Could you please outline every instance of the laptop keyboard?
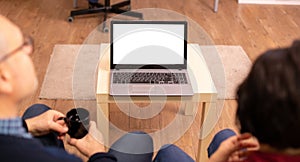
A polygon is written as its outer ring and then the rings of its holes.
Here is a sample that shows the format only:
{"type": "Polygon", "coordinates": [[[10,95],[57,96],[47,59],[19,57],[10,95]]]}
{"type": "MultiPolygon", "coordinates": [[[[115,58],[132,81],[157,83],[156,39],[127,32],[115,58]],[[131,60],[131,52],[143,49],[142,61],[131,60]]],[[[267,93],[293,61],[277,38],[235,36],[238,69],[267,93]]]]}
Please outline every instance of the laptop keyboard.
{"type": "Polygon", "coordinates": [[[147,73],[141,72],[133,73],[135,72],[115,72],[117,73],[113,73],[113,83],[118,84],[136,83],[149,84],[187,84],[187,80],[185,74],[186,73],[157,73],[151,72],[147,73]]]}

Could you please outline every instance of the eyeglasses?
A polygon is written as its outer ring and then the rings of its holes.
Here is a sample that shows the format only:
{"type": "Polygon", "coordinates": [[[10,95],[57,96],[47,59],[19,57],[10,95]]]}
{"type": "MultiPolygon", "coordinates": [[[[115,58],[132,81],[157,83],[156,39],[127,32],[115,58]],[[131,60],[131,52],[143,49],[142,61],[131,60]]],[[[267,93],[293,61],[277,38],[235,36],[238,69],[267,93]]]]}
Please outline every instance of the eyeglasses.
{"type": "Polygon", "coordinates": [[[19,51],[25,48],[25,47],[28,48],[29,48],[28,53],[29,54],[31,54],[33,51],[33,39],[29,36],[24,36],[24,43],[20,46],[14,50],[6,54],[2,57],[0,57],[0,64],[3,60],[4,61],[15,54],[19,51]]]}

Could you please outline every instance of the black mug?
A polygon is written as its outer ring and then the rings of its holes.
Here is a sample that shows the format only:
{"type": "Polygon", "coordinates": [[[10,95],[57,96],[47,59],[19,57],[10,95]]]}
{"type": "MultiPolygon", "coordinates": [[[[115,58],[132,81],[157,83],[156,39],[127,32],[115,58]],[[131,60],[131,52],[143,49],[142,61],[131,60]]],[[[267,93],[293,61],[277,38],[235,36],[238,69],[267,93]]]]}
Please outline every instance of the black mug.
{"type": "Polygon", "coordinates": [[[69,130],[67,132],[70,136],[72,138],[80,139],[84,137],[88,132],[90,122],[90,118],[89,111],[83,108],[73,108],[75,109],[71,109],[66,115],[66,118],[64,118],[65,123],[66,123],[69,130]]]}

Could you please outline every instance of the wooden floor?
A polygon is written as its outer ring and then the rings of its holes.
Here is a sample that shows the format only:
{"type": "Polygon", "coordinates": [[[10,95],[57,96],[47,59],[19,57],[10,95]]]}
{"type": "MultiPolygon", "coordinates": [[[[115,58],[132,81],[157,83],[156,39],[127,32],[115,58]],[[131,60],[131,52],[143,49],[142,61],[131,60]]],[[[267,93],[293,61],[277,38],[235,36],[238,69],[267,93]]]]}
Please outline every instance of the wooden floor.
{"type": "MultiPolygon", "coordinates": [[[[200,25],[208,34],[216,45],[241,45],[252,61],[264,51],[270,48],[289,46],[293,40],[300,38],[300,6],[260,5],[240,5],[234,0],[220,0],[218,13],[212,12],[213,4],[213,0],[176,0],[171,1],[159,0],[132,0],[132,9],[153,8],[161,8],[171,10],[187,16],[200,25]]],[[[72,23],[66,21],[70,10],[72,10],[72,0],[65,1],[57,0],[25,0],[0,0],[0,14],[8,17],[22,28],[23,32],[32,36],[35,40],[35,51],[32,56],[36,69],[40,85],[43,81],[52,50],[55,44],[81,44],[95,27],[102,22],[101,16],[90,16],[78,18],[72,23]]],[[[160,129],[174,118],[175,114],[179,110],[173,105],[167,105],[161,113],[152,119],[146,120],[140,120],[118,117],[119,111],[114,105],[112,108],[111,118],[113,123],[125,130],[144,130],[148,132],[152,132],[160,129]]],[[[220,110],[216,110],[215,115],[219,119],[217,124],[211,132],[209,136],[203,140],[202,144],[203,148],[206,148],[214,133],[223,128],[234,128],[236,104],[235,100],[226,100],[220,110]]],[[[187,132],[178,140],[175,143],[195,159],[196,151],[198,147],[197,142],[200,125],[199,122],[199,115],[197,115],[195,121],[187,132]]],[[[21,110],[20,115],[30,105],[34,103],[44,103],[55,109],[65,112],[74,106],[73,100],[40,100],[38,97],[41,85],[37,91],[31,98],[24,101],[20,106],[21,110]]],[[[202,162],[207,159],[205,149],[202,149],[201,156],[202,162]]],[[[78,7],[83,7],[87,6],[85,0],[81,0],[78,7]]],[[[76,150],[68,147],[69,151],[79,154],[76,150]]],[[[201,114],[201,108],[199,108],[199,114],[201,114]]]]}

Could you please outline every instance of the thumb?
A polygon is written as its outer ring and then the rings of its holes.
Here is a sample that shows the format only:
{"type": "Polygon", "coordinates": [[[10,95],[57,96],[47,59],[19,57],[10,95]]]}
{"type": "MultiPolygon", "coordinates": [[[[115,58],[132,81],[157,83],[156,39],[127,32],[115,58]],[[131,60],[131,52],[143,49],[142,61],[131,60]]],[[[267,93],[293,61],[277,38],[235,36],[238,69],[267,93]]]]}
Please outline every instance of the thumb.
{"type": "Polygon", "coordinates": [[[67,143],[73,146],[75,146],[77,142],[77,140],[73,138],[69,138],[71,137],[67,135],[67,143]]]}

